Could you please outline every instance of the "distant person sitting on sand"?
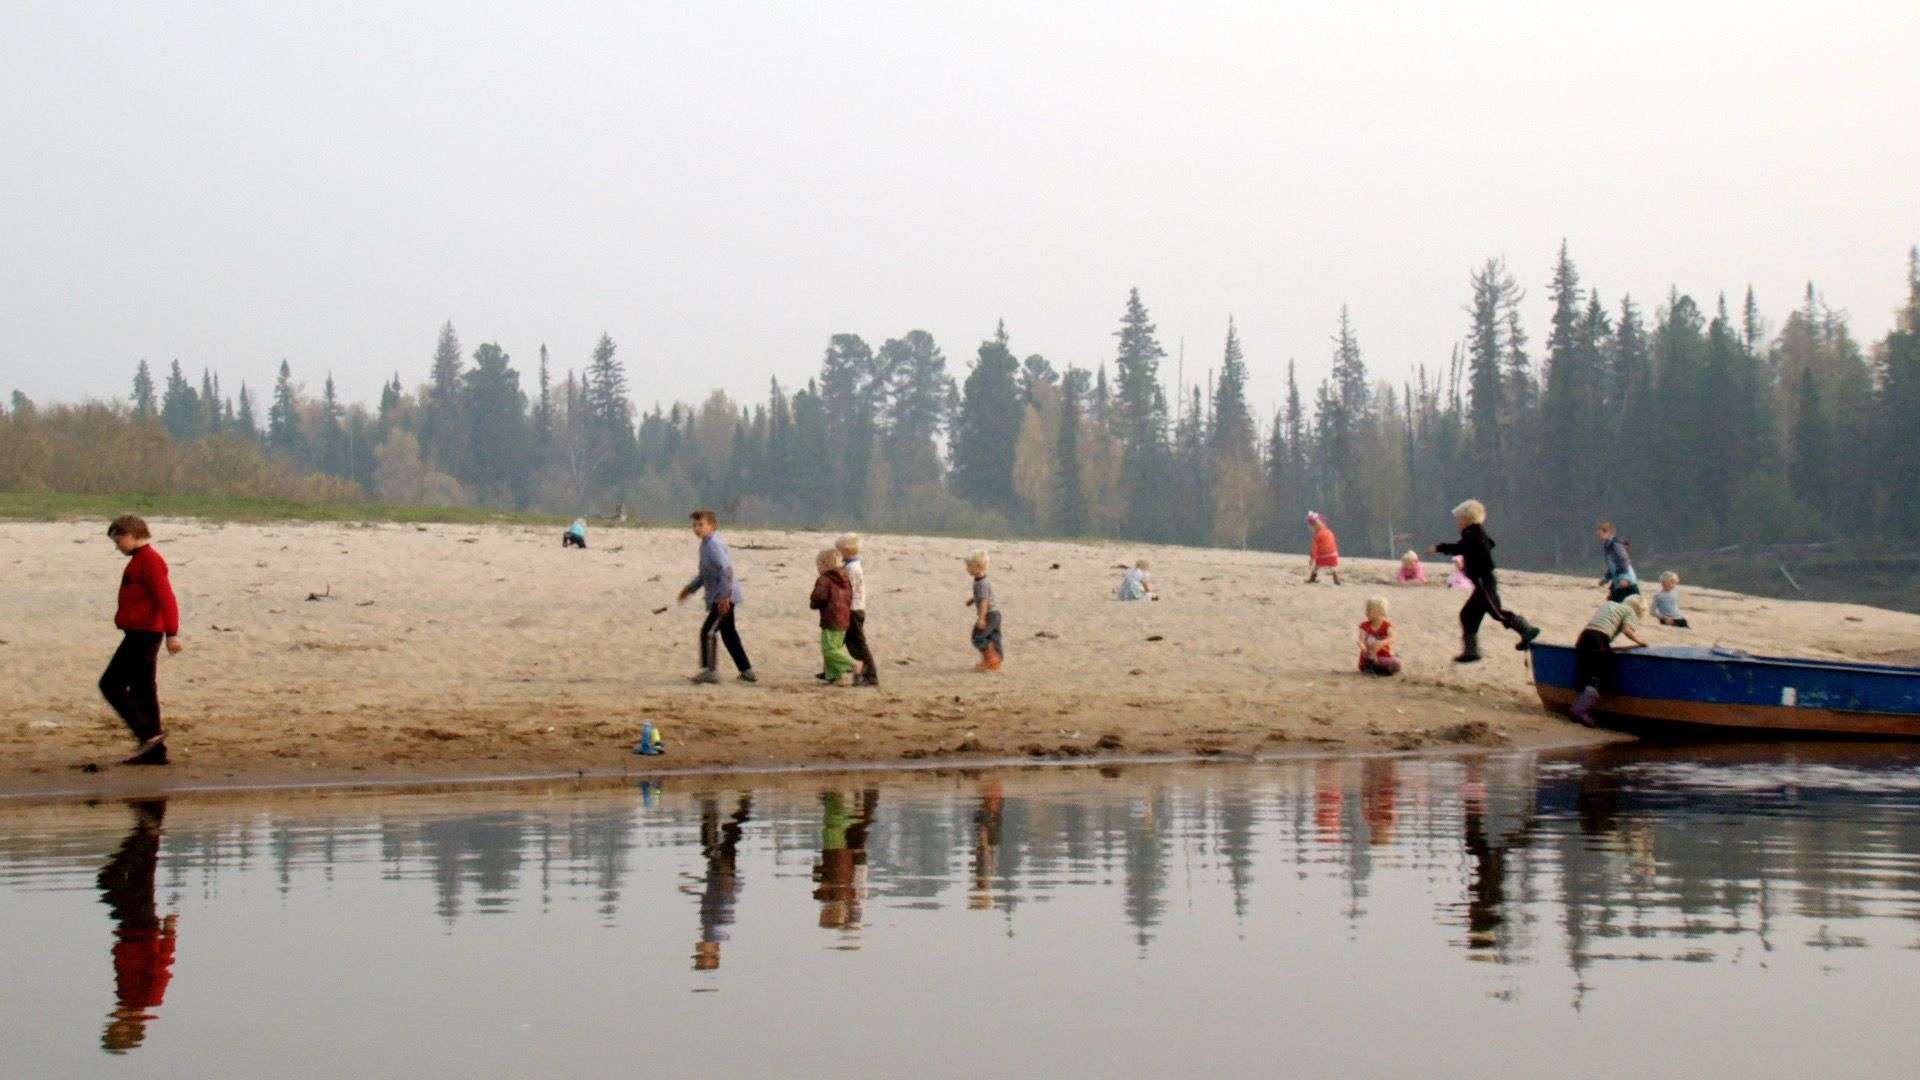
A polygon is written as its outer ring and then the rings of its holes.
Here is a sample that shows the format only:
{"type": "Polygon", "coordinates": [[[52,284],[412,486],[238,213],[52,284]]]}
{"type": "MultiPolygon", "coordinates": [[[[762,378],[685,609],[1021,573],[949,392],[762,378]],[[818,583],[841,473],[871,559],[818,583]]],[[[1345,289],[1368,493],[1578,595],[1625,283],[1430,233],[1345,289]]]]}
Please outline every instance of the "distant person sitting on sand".
{"type": "Polygon", "coordinates": [[[1652,607],[1658,622],[1662,625],[1684,629],[1690,628],[1687,618],[1682,614],[1679,601],[1678,586],[1681,577],[1675,572],[1666,570],[1660,577],[1661,590],[1653,594],[1652,607]]]}
{"type": "Polygon", "coordinates": [[[563,534],[563,548],[576,547],[583,549],[587,548],[586,535],[586,522],[584,518],[576,518],[563,534]]]}
{"type": "Polygon", "coordinates": [[[1394,640],[1391,622],[1387,620],[1388,604],[1384,597],[1372,597],[1365,604],[1366,617],[1359,627],[1359,657],[1358,668],[1361,673],[1389,676],[1399,673],[1402,664],[1394,654],[1394,640]]]}
{"type": "Polygon", "coordinates": [[[1400,585],[1423,584],[1427,581],[1426,570],[1417,553],[1409,549],[1401,556],[1400,567],[1396,580],[1400,585]]]}
{"type": "Polygon", "coordinates": [[[1139,559],[1133,568],[1126,570],[1117,591],[1117,598],[1122,601],[1134,601],[1147,599],[1155,596],[1155,590],[1152,584],[1149,559],[1139,559]]]}
{"type": "Polygon", "coordinates": [[[124,515],[111,522],[107,532],[118,551],[129,558],[119,585],[115,626],[123,632],[123,639],[98,683],[101,693],[138,742],[134,751],[123,763],[131,765],[167,765],[169,761],[157,692],[157,658],[163,642],[170,655],[182,652],[179,609],[170,582],[167,563],[152,545],[148,524],[135,515],[124,515]]]}
{"type": "Polygon", "coordinates": [[[1601,605],[1575,642],[1575,684],[1581,689],[1569,712],[1575,719],[1586,726],[1593,726],[1592,710],[1600,701],[1602,681],[1610,675],[1614,639],[1624,634],[1637,645],[1646,646],[1647,642],[1640,638],[1634,627],[1647,610],[1646,598],[1636,593],[1626,597],[1624,602],[1609,600],[1601,605]]]}
{"type": "Polygon", "coordinates": [[[1639,592],[1638,579],[1632,566],[1627,542],[1617,535],[1614,525],[1608,521],[1601,521],[1596,528],[1596,536],[1601,542],[1606,569],[1599,583],[1608,589],[1608,599],[1617,602],[1639,592]]]}
{"type": "Polygon", "coordinates": [[[974,670],[983,672],[996,671],[1002,666],[1004,643],[1001,613],[997,605],[992,586],[988,580],[989,556],[985,550],[975,550],[966,557],[965,565],[973,580],[971,592],[966,604],[976,612],[971,639],[973,647],[980,652],[981,659],[974,670]]]}
{"type": "Polygon", "coordinates": [[[758,681],[735,625],[736,608],[742,601],[743,595],[732,565],[729,551],[717,534],[717,515],[710,509],[699,509],[690,514],[693,532],[700,539],[698,573],[679,594],[677,602],[683,602],[697,591],[703,592],[708,611],[700,632],[700,672],[692,678],[695,683],[710,684],[719,682],[717,648],[724,644],[743,681],[751,683],[758,681]]]}
{"type": "Polygon", "coordinates": [[[1342,584],[1338,572],[1339,558],[1337,538],[1322,515],[1316,511],[1307,513],[1307,522],[1312,532],[1312,539],[1310,555],[1310,573],[1306,583],[1316,583],[1321,567],[1328,569],[1334,585],[1342,584]]]}
{"type": "Polygon", "coordinates": [[[816,560],[818,574],[810,595],[809,608],[819,611],[820,643],[824,667],[819,677],[829,685],[852,685],[854,675],[860,666],[849,653],[846,645],[847,631],[851,621],[852,586],[844,568],[842,556],[835,548],[819,551],[816,560]]]}
{"type": "Polygon", "coordinates": [[[1492,551],[1496,543],[1484,528],[1485,506],[1477,500],[1470,499],[1455,507],[1453,513],[1460,530],[1458,542],[1436,544],[1432,550],[1436,553],[1460,557],[1462,571],[1472,584],[1474,590],[1460,612],[1463,640],[1462,653],[1454,659],[1456,663],[1479,662],[1478,632],[1485,617],[1490,616],[1519,636],[1516,650],[1525,652],[1541,631],[1523,617],[1504,608],[1501,603],[1492,551]]]}
{"type": "Polygon", "coordinates": [[[861,671],[856,681],[863,686],[879,686],[877,670],[866,633],[866,596],[864,567],[860,558],[862,540],[858,533],[848,532],[838,538],[835,546],[843,560],[843,568],[851,585],[851,599],[850,618],[846,639],[848,653],[860,665],[861,671]]]}
{"type": "Polygon", "coordinates": [[[1464,558],[1460,556],[1454,556],[1451,560],[1452,568],[1447,581],[1447,587],[1453,589],[1470,590],[1474,588],[1472,581],[1466,576],[1464,558]]]}

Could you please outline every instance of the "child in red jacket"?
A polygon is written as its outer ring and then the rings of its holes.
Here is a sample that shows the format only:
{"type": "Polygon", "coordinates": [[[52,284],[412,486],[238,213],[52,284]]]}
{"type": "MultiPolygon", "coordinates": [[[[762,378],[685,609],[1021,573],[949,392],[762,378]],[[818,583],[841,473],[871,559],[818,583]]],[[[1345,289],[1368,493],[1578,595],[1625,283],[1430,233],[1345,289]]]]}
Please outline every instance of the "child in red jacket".
{"type": "Polygon", "coordinates": [[[852,584],[845,571],[842,557],[836,548],[819,551],[816,562],[819,573],[810,596],[810,608],[820,611],[821,644],[823,668],[820,678],[830,685],[852,685],[854,677],[861,673],[862,665],[849,654],[846,645],[847,632],[851,622],[852,584]]]}
{"type": "Polygon", "coordinates": [[[163,642],[171,655],[183,651],[177,602],[170,584],[166,562],[151,545],[149,526],[138,516],[125,515],[112,521],[107,532],[118,550],[129,559],[120,584],[115,624],[125,635],[99,682],[101,693],[130,730],[139,745],[124,763],[135,765],[166,765],[168,758],[157,695],[157,657],[163,642]]]}

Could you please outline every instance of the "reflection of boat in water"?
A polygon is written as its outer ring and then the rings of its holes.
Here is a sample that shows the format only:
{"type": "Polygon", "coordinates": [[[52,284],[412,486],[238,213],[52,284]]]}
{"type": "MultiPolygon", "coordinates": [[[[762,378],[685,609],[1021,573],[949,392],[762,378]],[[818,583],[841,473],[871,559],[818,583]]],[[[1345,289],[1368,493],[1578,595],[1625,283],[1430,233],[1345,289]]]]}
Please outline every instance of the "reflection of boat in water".
{"type": "MultiPolygon", "coordinates": [[[[1802,734],[1920,737],[1920,668],[1754,656],[1727,648],[1659,647],[1616,651],[1598,712],[1647,726],[1696,725],[1802,734]]],[[[1566,646],[1536,644],[1531,651],[1534,682],[1543,704],[1564,710],[1576,697],[1574,649],[1566,646]]]]}

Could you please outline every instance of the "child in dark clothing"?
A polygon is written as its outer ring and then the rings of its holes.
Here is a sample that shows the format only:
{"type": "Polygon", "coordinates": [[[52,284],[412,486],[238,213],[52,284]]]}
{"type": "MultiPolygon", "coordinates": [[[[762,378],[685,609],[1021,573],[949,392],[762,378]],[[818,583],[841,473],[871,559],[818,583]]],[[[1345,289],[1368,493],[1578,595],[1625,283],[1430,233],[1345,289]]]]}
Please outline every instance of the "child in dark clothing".
{"type": "Polygon", "coordinates": [[[1526,651],[1541,631],[1523,617],[1504,608],[1500,600],[1492,552],[1495,542],[1484,528],[1486,512],[1482,502],[1470,499],[1456,507],[1453,512],[1460,530],[1459,542],[1437,544],[1431,549],[1435,553],[1461,557],[1463,572],[1475,588],[1460,613],[1464,651],[1454,659],[1458,663],[1479,662],[1478,633],[1482,622],[1488,615],[1520,637],[1515,650],[1526,651]]]}
{"type": "Polygon", "coordinates": [[[852,685],[852,677],[861,667],[848,652],[846,645],[847,631],[851,623],[852,585],[843,567],[842,558],[837,550],[829,548],[819,552],[816,562],[819,572],[810,597],[810,608],[820,612],[821,646],[823,661],[823,679],[830,685],[852,685]]]}
{"type": "Polygon", "coordinates": [[[1604,521],[1597,524],[1596,535],[1602,545],[1606,569],[1599,583],[1609,590],[1608,599],[1613,602],[1623,601],[1626,597],[1640,593],[1636,574],[1632,566],[1627,543],[1618,536],[1612,523],[1604,521]]]}
{"type": "Polygon", "coordinates": [[[129,559],[120,584],[115,624],[124,634],[123,640],[99,681],[100,691],[137,740],[136,751],[123,762],[132,765],[165,765],[169,763],[157,694],[157,657],[163,641],[170,655],[183,652],[177,601],[170,584],[167,563],[151,545],[149,526],[138,516],[125,515],[112,521],[107,532],[118,550],[129,559]]]}
{"type": "Polygon", "coordinates": [[[1634,629],[1646,612],[1646,599],[1636,592],[1623,601],[1610,600],[1602,604],[1575,642],[1575,681],[1580,690],[1569,711],[1574,719],[1586,726],[1594,726],[1592,711],[1600,702],[1603,680],[1610,672],[1612,666],[1613,640],[1624,633],[1635,645],[1644,647],[1648,644],[1634,629]]]}

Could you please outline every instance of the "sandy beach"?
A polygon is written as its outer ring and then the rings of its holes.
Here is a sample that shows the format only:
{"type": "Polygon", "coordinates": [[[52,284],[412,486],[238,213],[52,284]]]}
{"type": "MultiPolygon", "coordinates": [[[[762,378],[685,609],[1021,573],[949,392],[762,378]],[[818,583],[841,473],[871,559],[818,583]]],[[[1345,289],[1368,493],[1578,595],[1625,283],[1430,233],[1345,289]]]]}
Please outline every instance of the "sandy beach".
{"type": "MultiPolygon", "coordinates": [[[[1098,543],[1025,542],[989,545],[1009,643],[1005,669],[989,676],[972,671],[964,539],[873,535],[867,543],[869,626],[884,684],[877,689],[818,686],[817,621],[805,605],[823,533],[726,530],[746,593],[739,624],[762,681],[693,687],[700,601],[667,607],[694,570],[695,539],[684,529],[594,528],[588,551],[562,550],[557,529],[459,525],[251,525],[155,520],[155,542],[172,565],[188,651],[161,661],[161,691],[175,764],[163,770],[118,767],[129,740],[94,685],[119,636],[110,625],[121,559],[93,521],[0,524],[7,616],[1,624],[0,792],[153,790],[204,785],[403,780],[510,774],[1100,756],[1268,756],[1321,751],[1573,743],[1604,738],[1541,710],[1510,635],[1489,626],[1486,663],[1456,667],[1458,591],[1390,584],[1394,563],[1349,559],[1343,586],[1304,584],[1304,556],[1098,543]],[[1366,596],[1387,595],[1408,673],[1390,680],[1356,674],[1353,639],[1366,596]],[[1112,597],[1124,562],[1151,557],[1162,600],[1123,604],[1112,597]],[[662,727],[669,754],[641,759],[628,752],[644,721],[662,727]]],[[[1785,602],[1688,587],[1692,632],[1650,627],[1650,641],[1722,643],[1756,651],[1898,662],[1920,657],[1920,617],[1857,606],[1785,602]]],[[[1506,573],[1507,602],[1543,625],[1548,641],[1570,641],[1602,596],[1593,578],[1506,573]]]]}

